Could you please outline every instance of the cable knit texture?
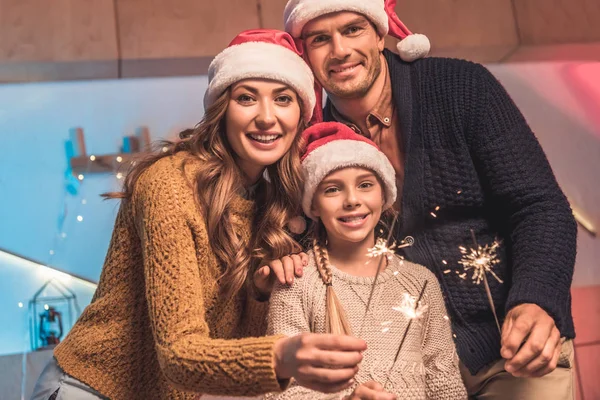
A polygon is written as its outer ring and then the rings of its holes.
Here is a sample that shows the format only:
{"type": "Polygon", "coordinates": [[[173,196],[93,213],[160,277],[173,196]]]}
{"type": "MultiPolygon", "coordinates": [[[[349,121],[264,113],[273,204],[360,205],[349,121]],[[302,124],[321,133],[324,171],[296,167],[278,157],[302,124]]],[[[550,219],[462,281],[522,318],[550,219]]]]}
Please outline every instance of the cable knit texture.
{"type": "MultiPolygon", "coordinates": [[[[455,400],[466,399],[466,393],[461,378],[449,321],[444,318],[446,311],[440,288],[435,276],[424,267],[394,257],[385,271],[380,274],[362,335],[368,346],[356,377],[357,384],[375,380],[383,385],[389,373],[390,376],[385,390],[395,393],[402,399],[438,399],[455,400]],[[428,283],[422,301],[427,307],[421,318],[413,321],[396,364],[392,364],[409,320],[400,312],[394,310],[400,303],[404,293],[417,297],[427,279],[428,283]]],[[[291,287],[276,285],[271,297],[268,321],[268,334],[294,335],[304,332],[324,333],[326,329],[326,289],[316,267],[314,253],[309,252],[310,263],[304,270],[303,277],[297,279],[291,287]]],[[[331,266],[333,287],[345,310],[354,334],[359,335],[370,291],[374,278],[349,275],[331,266]]],[[[338,399],[352,391],[354,387],[343,393],[327,395],[311,391],[292,382],[290,388],[284,392],[266,396],[275,399],[338,399]]]]}
{"type": "MultiPolygon", "coordinates": [[[[576,225],[569,205],[556,180],[540,145],[520,112],[499,82],[483,66],[462,60],[439,58],[427,58],[408,64],[386,49],[384,53],[388,64],[399,121],[399,130],[405,151],[405,179],[402,197],[402,213],[395,239],[400,240],[409,234],[415,238],[415,244],[404,252],[406,259],[427,266],[439,279],[451,318],[461,361],[474,373],[486,365],[500,358],[500,337],[483,287],[459,276],[463,271],[459,246],[472,247],[470,229],[474,229],[479,245],[491,244],[497,237],[503,242],[497,253],[501,262],[494,267],[503,284],[487,275],[499,318],[504,319],[506,311],[519,304],[534,303],[546,310],[554,319],[562,335],[571,339],[575,335],[571,313],[570,287],[573,273],[576,249],[576,225]]],[[[329,102],[324,113],[325,120],[332,120],[329,102]]]]}
{"type": "MultiPolygon", "coordinates": [[[[182,167],[186,152],[161,159],[144,172],[137,183],[131,200],[123,201],[119,211],[108,253],[94,298],[65,339],[54,351],[58,363],[65,371],[113,400],[150,399],[194,399],[200,393],[227,395],[252,395],[281,390],[273,368],[273,345],[277,337],[257,337],[265,334],[267,304],[258,302],[245,290],[230,299],[220,297],[217,279],[223,271],[210,248],[205,223],[194,200],[194,192],[188,182],[193,182],[199,161],[190,156],[191,162],[182,167]]],[[[238,197],[234,201],[230,216],[236,232],[245,240],[249,239],[255,202],[238,197]]]]}

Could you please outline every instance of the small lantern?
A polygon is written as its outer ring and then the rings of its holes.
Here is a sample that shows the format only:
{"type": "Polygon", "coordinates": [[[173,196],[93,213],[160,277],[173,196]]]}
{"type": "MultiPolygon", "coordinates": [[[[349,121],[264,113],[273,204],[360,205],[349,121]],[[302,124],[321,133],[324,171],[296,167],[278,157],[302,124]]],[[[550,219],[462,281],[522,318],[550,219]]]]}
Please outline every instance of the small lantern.
{"type": "Polygon", "coordinates": [[[53,307],[48,307],[45,311],[40,314],[39,329],[39,337],[43,346],[46,347],[59,344],[63,334],[62,315],[53,307]]]}
{"type": "Polygon", "coordinates": [[[32,350],[43,350],[53,347],[59,343],[64,333],[68,331],[74,323],[80,312],[75,293],[59,281],[53,278],[46,282],[35,294],[29,302],[30,336],[32,350]]]}

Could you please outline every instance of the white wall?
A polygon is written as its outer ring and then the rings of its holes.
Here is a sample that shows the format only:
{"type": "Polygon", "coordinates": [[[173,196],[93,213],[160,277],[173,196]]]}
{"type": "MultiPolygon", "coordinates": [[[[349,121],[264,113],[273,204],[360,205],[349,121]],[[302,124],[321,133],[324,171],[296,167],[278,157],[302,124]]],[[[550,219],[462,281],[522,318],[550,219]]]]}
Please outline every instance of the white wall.
{"type": "Polygon", "coordinates": [[[144,125],[149,128],[153,140],[171,136],[181,129],[195,125],[203,115],[202,99],[206,86],[206,77],[78,82],[41,83],[0,86],[0,247],[52,265],[92,280],[98,279],[118,205],[118,201],[101,201],[98,194],[118,188],[118,183],[114,176],[106,174],[87,175],[74,196],[67,193],[64,185],[67,166],[64,144],[69,138],[69,130],[77,126],[84,129],[88,154],[107,154],[119,152],[123,136],[132,135],[137,127],[144,125]],[[66,215],[63,238],[58,230],[60,217],[66,210],[66,215]],[[77,221],[78,214],[84,218],[82,222],[77,221]],[[54,250],[54,257],[49,256],[50,250],[54,250]]]}

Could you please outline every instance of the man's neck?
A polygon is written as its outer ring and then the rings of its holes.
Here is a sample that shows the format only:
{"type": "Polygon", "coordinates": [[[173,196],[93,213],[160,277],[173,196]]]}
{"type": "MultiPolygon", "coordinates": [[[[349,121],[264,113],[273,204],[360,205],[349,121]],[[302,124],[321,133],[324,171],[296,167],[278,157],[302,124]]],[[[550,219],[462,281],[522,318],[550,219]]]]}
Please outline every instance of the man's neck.
{"type": "Polygon", "coordinates": [[[383,71],[383,67],[387,69],[386,60],[382,52],[380,54],[382,69],[371,87],[365,95],[357,98],[339,98],[332,94],[328,93],[327,94],[333,105],[338,112],[353,123],[362,128],[365,123],[367,117],[377,103],[385,85],[386,75],[383,71]]]}

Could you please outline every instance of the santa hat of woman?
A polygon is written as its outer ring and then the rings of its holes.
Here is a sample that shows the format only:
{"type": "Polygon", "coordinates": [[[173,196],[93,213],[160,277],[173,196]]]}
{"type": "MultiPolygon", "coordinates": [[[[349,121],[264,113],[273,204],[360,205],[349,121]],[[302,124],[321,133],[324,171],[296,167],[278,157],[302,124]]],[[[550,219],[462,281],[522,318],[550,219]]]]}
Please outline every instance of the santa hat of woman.
{"type": "Polygon", "coordinates": [[[302,200],[302,205],[305,215],[311,218],[316,219],[311,210],[312,203],[314,195],[321,181],[332,172],[347,167],[361,167],[371,170],[380,178],[383,185],[385,199],[384,210],[390,208],[396,200],[397,192],[395,174],[394,169],[387,157],[371,140],[355,132],[344,124],[337,122],[323,122],[315,124],[304,131],[302,135],[306,147],[302,156],[302,170],[304,178],[304,188],[302,200]]]}
{"type": "Polygon", "coordinates": [[[408,62],[424,57],[429,53],[430,43],[427,37],[421,34],[413,34],[402,22],[395,13],[396,0],[289,0],[284,11],[284,18],[285,30],[295,38],[300,38],[304,27],[308,22],[323,15],[336,12],[347,11],[363,14],[375,25],[379,34],[383,37],[388,34],[400,40],[397,47],[401,59],[408,62]]]}
{"type": "Polygon", "coordinates": [[[227,48],[217,55],[211,63],[208,72],[209,85],[204,98],[205,109],[211,106],[228,87],[241,80],[248,79],[267,79],[277,81],[290,86],[298,95],[302,102],[303,107],[302,112],[303,118],[306,122],[310,121],[316,102],[314,87],[314,77],[311,70],[302,57],[302,51],[297,47],[293,38],[286,32],[268,29],[256,29],[242,32],[233,39],[227,48]]]}

